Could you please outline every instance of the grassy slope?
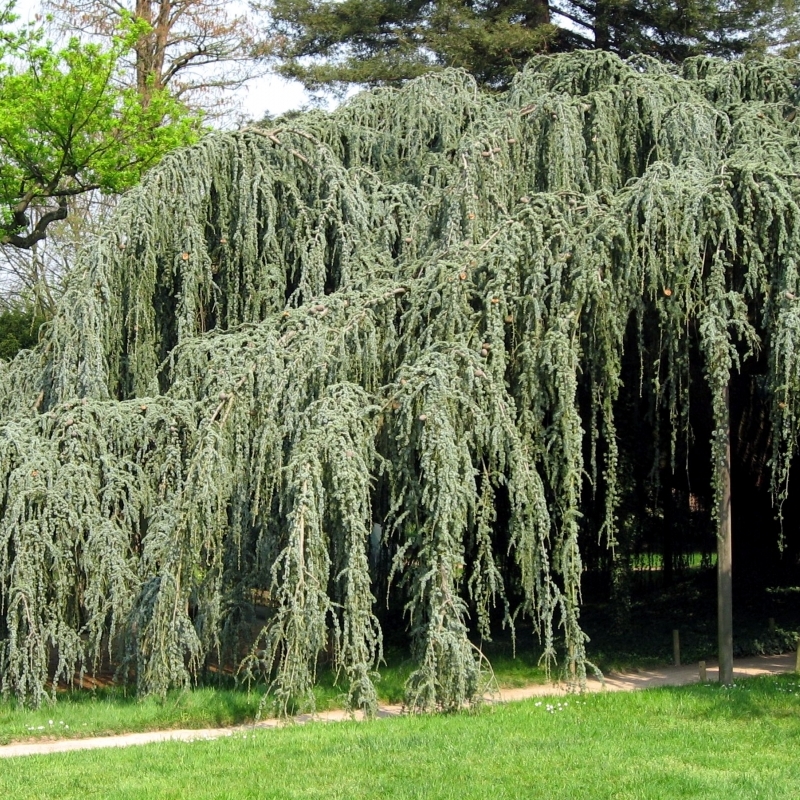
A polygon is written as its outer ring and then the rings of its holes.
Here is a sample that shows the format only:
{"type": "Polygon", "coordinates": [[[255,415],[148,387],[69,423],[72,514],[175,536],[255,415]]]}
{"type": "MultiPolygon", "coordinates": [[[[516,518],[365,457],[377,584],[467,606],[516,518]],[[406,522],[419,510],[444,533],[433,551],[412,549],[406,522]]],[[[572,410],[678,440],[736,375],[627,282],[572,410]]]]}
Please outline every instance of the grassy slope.
{"type": "Polygon", "coordinates": [[[313,725],[255,731],[215,742],[169,743],[133,748],[14,759],[4,762],[0,774],[0,797],[26,798],[367,798],[526,798],[611,800],[773,798],[800,797],[800,770],[796,764],[800,743],[800,678],[791,675],[745,681],[730,689],[712,685],[571,698],[562,710],[548,711],[547,701],[526,701],[473,714],[381,720],[364,724],[313,725]]]}

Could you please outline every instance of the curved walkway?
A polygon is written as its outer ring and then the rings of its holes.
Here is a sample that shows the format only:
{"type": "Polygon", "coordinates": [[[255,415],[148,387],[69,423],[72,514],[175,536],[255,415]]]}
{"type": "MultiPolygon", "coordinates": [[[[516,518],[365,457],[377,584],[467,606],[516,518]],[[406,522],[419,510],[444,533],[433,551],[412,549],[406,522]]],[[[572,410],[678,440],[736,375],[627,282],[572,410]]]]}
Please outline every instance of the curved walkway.
{"type": "MultiPolygon", "coordinates": [[[[154,731],[103,737],[37,742],[14,743],[0,747],[0,758],[116,747],[125,747],[172,740],[186,741],[209,740],[245,732],[254,729],[279,727],[283,722],[274,718],[252,724],[230,728],[154,731]]],[[[675,667],[670,666],[624,673],[611,673],[602,681],[592,678],[587,680],[587,691],[630,691],[662,686],[677,686],[700,682],[699,665],[675,667]]],[[[734,660],[734,678],[792,672],[797,664],[795,652],[776,656],[762,656],[734,660]]],[[[550,684],[500,690],[490,698],[496,702],[510,702],[537,696],[565,695],[568,691],[563,685],[550,684]]],[[[295,718],[294,722],[303,723],[314,720],[328,722],[339,721],[353,717],[344,711],[336,710],[313,715],[303,715],[295,718]]],[[[402,706],[380,706],[378,717],[400,716],[403,712],[402,706]]],[[[707,680],[714,683],[718,678],[718,668],[710,661],[707,667],[707,680]]]]}

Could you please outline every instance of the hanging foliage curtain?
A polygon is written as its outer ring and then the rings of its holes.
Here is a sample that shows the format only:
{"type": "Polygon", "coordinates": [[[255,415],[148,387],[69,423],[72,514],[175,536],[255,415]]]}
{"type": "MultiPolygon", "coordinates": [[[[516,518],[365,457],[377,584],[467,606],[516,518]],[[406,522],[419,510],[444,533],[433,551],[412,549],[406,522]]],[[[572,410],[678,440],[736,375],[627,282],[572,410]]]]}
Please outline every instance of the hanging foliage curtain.
{"type": "Polygon", "coordinates": [[[330,654],[355,708],[375,709],[374,679],[383,654],[379,610],[387,597],[402,609],[418,664],[406,687],[413,708],[457,707],[479,695],[481,658],[470,637],[528,614],[542,637],[546,663],[558,658],[580,679],[585,669],[585,639],[579,624],[581,562],[578,535],[588,485],[604,507],[599,534],[614,545],[619,491],[616,405],[622,391],[647,395],[671,420],[668,444],[687,434],[692,341],[698,343],[719,431],[725,385],[741,359],[767,352],[773,429],[772,480],[776,500],[785,495],[800,413],[800,199],[799,70],[793,62],[689,60],[679,72],[651,60],[595,52],[534,59],[503,95],[484,94],[465,73],[447,72],[357,96],[333,114],[307,113],[275,128],[214,135],[169,157],[124,198],[105,235],[87,244],[41,346],[0,367],[0,680],[3,692],[36,703],[109,651],[144,693],[190,684],[209,658],[236,662],[244,674],[264,676],[282,709],[311,693],[320,654],[330,654]],[[638,386],[624,386],[620,375],[625,348],[640,360],[638,386]],[[254,596],[268,597],[269,617],[253,637],[254,596]],[[375,524],[382,526],[377,554],[369,543],[375,524]],[[373,566],[381,558],[389,564],[387,583],[373,566]]]}

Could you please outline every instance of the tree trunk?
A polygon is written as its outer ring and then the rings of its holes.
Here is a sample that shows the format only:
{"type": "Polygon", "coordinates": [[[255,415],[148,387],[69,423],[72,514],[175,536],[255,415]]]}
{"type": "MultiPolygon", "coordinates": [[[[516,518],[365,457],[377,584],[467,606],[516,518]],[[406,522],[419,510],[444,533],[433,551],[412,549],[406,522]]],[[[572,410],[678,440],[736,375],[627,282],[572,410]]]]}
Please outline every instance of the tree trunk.
{"type": "Polygon", "coordinates": [[[594,43],[596,48],[600,50],[609,50],[611,45],[611,31],[610,20],[611,14],[607,0],[601,0],[595,4],[594,27],[594,43]]]}
{"type": "Polygon", "coordinates": [[[720,502],[718,512],[717,548],[718,572],[718,628],[719,682],[728,686],[733,680],[732,611],[732,588],[731,501],[730,409],[729,386],[725,388],[725,457],[717,467],[720,490],[720,502]]]}
{"type": "Polygon", "coordinates": [[[164,62],[168,38],[173,22],[171,18],[172,8],[171,0],[159,0],[154,11],[152,0],[136,0],[135,18],[143,20],[151,26],[152,30],[140,38],[136,45],[136,76],[137,86],[143,107],[148,106],[153,92],[163,88],[164,62]]]}
{"type": "Polygon", "coordinates": [[[662,579],[665,589],[673,585],[675,557],[674,547],[675,525],[675,501],[674,489],[668,485],[662,491],[663,497],[662,544],[662,579]]]}

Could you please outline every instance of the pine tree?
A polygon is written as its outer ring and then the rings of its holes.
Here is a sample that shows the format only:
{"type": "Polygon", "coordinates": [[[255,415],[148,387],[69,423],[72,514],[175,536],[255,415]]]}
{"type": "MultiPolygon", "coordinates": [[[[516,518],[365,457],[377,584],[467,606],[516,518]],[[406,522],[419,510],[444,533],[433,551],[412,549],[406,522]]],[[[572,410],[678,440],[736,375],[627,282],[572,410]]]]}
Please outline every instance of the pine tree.
{"type": "Polygon", "coordinates": [[[511,78],[532,54],[546,51],[557,30],[551,23],[547,0],[498,0],[488,3],[475,3],[450,0],[443,2],[347,0],[341,3],[316,0],[278,0],[268,5],[271,18],[270,39],[281,75],[300,80],[310,89],[341,88],[354,84],[371,85],[394,85],[440,67],[460,67],[468,70],[486,85],[498,87],[507,86],[511,78]]]}
{"type": "Polygon", "coordinates": [[[692,55],[730,56],[764,49],[783,42],[797,13],[789,0],[735,0],[729,4],[713,0],[563,0],[524,2],[517,0],[427,2],[394,0],[278,0],[269,4],[271,44],[280,74],[302,81],[309,90],[343,89],[350,85],[394,85],[434,69],[453,67],[467,69],[481,84],[494,88],[506,88],[523,63],[536,54],[582,49],[602,49],[625,57],[640,53],[677,63],[692,55]]]}
{"type": "Polygon", "coordinates": [[[654,2],[631,0],[562,0],[553,6],[556,13],[571,24],[564,32],[565,40],[574,47],[608,50],[624,57],[638,54],[656,57],[676,64],[693,55],[713,55],[728,57],[749,53],[762,53],[768,46],[780,44],[783,24],[791,14],[791,8],[782,4],[781,0],[736,0],[729,2],[714,0],[658,0],[654,2]]]}

